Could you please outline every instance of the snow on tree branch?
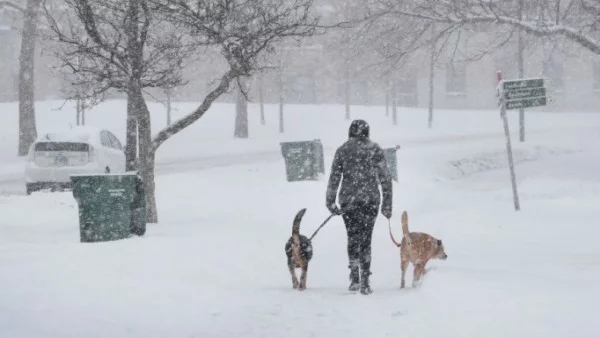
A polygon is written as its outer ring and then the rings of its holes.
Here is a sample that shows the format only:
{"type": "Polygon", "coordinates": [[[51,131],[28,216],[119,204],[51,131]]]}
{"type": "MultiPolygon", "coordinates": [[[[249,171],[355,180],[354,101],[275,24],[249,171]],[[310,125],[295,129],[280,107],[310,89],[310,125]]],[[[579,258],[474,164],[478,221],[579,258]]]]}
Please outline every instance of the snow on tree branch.
{"type": "Polygon", "coordinates": [[[22,13],[24,13],[25,12],[25,8],[14,3],[15,2],[7,1],[0,1],[0,9],[7,8],[18,11],[22,13]]]}
{"type": "Polygon", "coordinates": [[[520,13],[514,2],[508,1],[452,0],[392,1],[388,0],[375,1],[382,15],[417,19],[425,21],[444,23],[458,29],[469,25],[490,24],[501,26],[508,26],[519,29],[534,36],[542,37],[555,36],[565,38],[596,54],[600,54],[600,42],[597,37],[600,36],[600,20],[598,14],[600,10],[600,6],[597,1],[588,0],[566,1],[552,0],[537,2],[526,2],[520,13]]]}
{"type": "Polygon", "coordinates": [[[116,1],[108,0],[64,0],[64,8],[60,11],[52,11],[45,7],[45,12],[49,30],[48,38],[60,43],[55,51],[56,56],[62,61],[63,66],[75,73],[79,74],[78,78],[82,85],[98,84],[92,92],[97,94],[109,88],[126,91],[133,76],[138,79],[142,88],[152,87],[171,88],[184,83],[180,70],[183,61],[191,52],[191,46],[186,44],[185,35],[153,11],[145,0],[116,1]]]}
{"type": "Polygon", "coordinates": [[[227,1],[201,1],[168,0],[164,1],[151,1],[152,7],[166,16],[179,28],[190,31],[193,45],[215,48],[226,61],[228,69],[221,78],[219,85],[206,96],[200,106],[190,114],[159,132],[152,142],[155,150],[167,139],[199,119],[210,107],[213,101],[228,90],[231,82],[242,77],[247,77],[263,67],[259,62],[265,54],[272,53],[277,44],[286,39],[291,38],[297,39],[314,35],[318,27],[318,19],[312,15],[313,0],[249,0],[227,1]]]}

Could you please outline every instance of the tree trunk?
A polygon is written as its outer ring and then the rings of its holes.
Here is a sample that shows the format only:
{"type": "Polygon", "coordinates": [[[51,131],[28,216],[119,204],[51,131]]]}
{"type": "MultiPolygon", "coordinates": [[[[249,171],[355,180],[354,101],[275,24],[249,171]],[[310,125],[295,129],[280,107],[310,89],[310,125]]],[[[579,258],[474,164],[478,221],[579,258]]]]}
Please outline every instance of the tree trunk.
{"type": "MultiPolygon", "coordinates": [[[[518,68],[519,78],[524,78],[524,51],[525,47],[523,39],[523,34],[521,29],[518,29],[518,68]]],[[[519,128],[520,142],[525,142],[525,113],[524,108],[519,108],[519,128]]],[[[523,20],[522,19],[523,9],[523,0],[519,0],[519,21],[523,20]]]]}
{"type": "Polygon", "coordinates": [[[264,86],[263,75],[259,73],[259,93],[260,111],[260,115],[261,125],[265,125],[266,124],[264,108],[264,86]]]}
{"type": "Polygon", "coordinates": [[[234,138],[249,138],[248,117],[248,107],[247,100],[244,94],[245,89],[245,80],[240,79],[236,88],[236,113],[234,133],[234,138]]]}
{"type": "Polygon", "coordinates": [[[385,91],[385,115],[386,117],[389,116],[390,95],[389,91],[389,87],[386,82],[385,91]]]}
{"type": "Polygon", "coordinates": [[[397,126],[397,94],[396,79],[392,80],[392,95],[391,93],[392,99],[392,113],[393,125],[396,126],[397,126]]]}
{"type": "Polygon", "coordinates": [[[77,126],[81,125],[81,102],[80,98],[77,98],[76,101],[76,124],[77,126]]]}
{"type": "Polygon", "coordinates": [[[84,126],[85,126],[85,103],[84,105],[82,100],[81,105],[81,125],[84,126]]]}
{"type": "Polygon", "coordinates": [[[79,98],[77,98],[77,102],[78,120],[78,125],[84,126],[85,124],[85,104],[83,99],[79,98]]]}
{"type": "Polygon", "coordinates": [[[137,117],[136,104],[132,94],[128,93],[127,104],[126,134],[125,157],[126,155],[126,171],[135,171],[137,168],[138,146],[138,122],[137,117]]]}
{"type": "Polygon", "coordinates": [[[128,4],[126,16],[125,29],[127,40],[128,57],[130,64],[131,72],[127,89],[128,100],[127,105],[126,144],[125,150],[126,162],[126,170],[129,171],[141,170],[138,156],[142,156],[138,148],[139,139],[138,134],[141,133],[140,120],[140,111],[147,110],[143,96],[140,81],[142,76],[143,58],[143,50],[139,40],[139,26],[140,0],[128,0],[128,4]]]}
{"type": "Polygon", "coordinates": [[[172,117],[171,113],[172,113],[171,99],[172,95],[172,91],[170,90],[166,90],[167,108],[167,119],[166,124],[167,126],[171,125],[172,121],[172,117]]]}
{"type": "Polygon", "coordinates": [[[19,133],[18,156],[27,156],[30,147],[37,137],[34,102],[35,103],[34,71],[35,51],[37,36],[37,23],[40,4],[42,0],[27,0],[27,6],[24,15],[20,54],[19,60],[20,64],[19,77],[19,133]]]}
{"type": "Polygon", "coordinates": [[[81,101],[80,104],[81,104],[80,108],[81,114],[81,125],[84,126],[85,126],[86,122],[86,110],[85,106],[84,101],[81,101]]]}
{"type": "Polygon", "coordinates": [[[147,219],[147,223],[158,223],[158,218],[155,194],[155,175],[154,171],[155,167],[155,153],[152,141],[150,113],[144,99],[140,88],[134,88],[129,95],[130,101],[134,102],[134,110],[137,117],[137,121],[139,137],[139,153],[138,172],[144,183],[146,195],[147,219]]]}
{"type": "Polygon", "coordinates": [[[434,82],[435,76],[436,46],[437,44],[435,38],[436,31],[435,28],[435,23],[432,27],[432,37],[430,54],[429,81],[429,96],[428,127],[431,128],[433,127],[433,123],[434,115],[433,111],[434,107],[434,82]]]}
{"type": "Polygon", "coordinates": [[[432,129],[434,116],[433,112],[434,106],[434,84],[435,72],[434,74],[435,68],[435,43],[432,43],[432,48],[430,57],[429,78],[429,95],[428,118],[428,127],[432,129]]]}
{"type": "Polygon", "coordinates": [[[279,131],[280,133],[284,133],[284,89],[283,76],[281,66],[278,71],[278,78],[279,100],[279,131]]]}
{"type": "Polygon", "coordinates": [[[147,223],[151,223],[154,224],[158,223],[158,217],[156,197],[155,184],[155,153],[150,146],[148,153],[144,159],[147,164],[146,165],[143,171],[142,177],[144,177],[145,186],[146,192],[146,201],[147,223]]]}

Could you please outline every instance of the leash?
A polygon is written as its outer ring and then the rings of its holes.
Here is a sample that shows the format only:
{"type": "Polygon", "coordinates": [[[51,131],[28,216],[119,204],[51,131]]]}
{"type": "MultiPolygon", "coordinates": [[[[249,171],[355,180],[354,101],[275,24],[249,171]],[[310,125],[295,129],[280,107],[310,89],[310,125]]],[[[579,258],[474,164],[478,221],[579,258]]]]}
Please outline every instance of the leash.
{"type": "Polygon", "coordinates": [[[399,247],[402,245],[400,244],[394,239],[391,229],[391,222],[389,218],[388,220],[388,224],[389,234],[392,241],[397,247],[399,247]]]}
{"type": "Polygon", "coordinates": [[[321,228],[334,216],[335,216],[335,214],[331,214],[317,229],[312,235],[309,239],[310,240],[312,240],[321,228]]]}

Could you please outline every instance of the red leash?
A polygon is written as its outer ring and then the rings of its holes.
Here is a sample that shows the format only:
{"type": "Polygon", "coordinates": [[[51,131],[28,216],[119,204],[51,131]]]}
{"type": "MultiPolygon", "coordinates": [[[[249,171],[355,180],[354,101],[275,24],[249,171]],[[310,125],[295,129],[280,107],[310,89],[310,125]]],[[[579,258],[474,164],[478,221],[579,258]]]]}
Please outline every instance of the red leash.
{"type": "Polygon", "coordinates": [[[399,247],[402,245],[400,244],[394,239],[391,229],[391,222],[389,218],[388,220],[388,224],[389,234],[392,241],[397,247],[399,247]]]}

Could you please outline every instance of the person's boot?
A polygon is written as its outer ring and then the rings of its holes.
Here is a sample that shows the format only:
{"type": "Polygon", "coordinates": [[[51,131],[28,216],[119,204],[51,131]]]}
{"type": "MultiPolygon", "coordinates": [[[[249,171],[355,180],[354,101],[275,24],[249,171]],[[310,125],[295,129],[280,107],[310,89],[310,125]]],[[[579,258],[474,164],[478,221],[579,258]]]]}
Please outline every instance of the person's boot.
{"type": "Polygon", "coordinates": [[[354,264],[351,262],[349,266],[350,270],[350,277],[349,275],[350,281],[350,285],[348,289],[349,291],[354,292],[359,291],[360,287],[360,283],[359,268],[358,264],[354,264]]]}
{"type": "Polygon", "coordinates": [[[361,270],[360,287],[360,293],[364,295],[367,295],[372,293],[372,289],[370,287],[369,281],[369,277],[372,273],[368,270],[363,270],[362,272],[361,270]]]}

